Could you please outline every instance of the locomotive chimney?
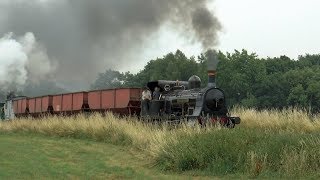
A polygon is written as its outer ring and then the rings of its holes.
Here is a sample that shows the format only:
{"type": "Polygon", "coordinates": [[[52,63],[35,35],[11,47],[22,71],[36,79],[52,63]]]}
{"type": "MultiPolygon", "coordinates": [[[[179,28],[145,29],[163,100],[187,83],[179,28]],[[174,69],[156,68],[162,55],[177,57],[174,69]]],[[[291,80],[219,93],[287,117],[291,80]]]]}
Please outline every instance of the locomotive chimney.
{"type": "Polygon", "coordinates": [[[208,70],[208,87],[216,87],[216,83],[215,79],[216,71],[214,70],[208,70]]]}
{"type": "Polygon", "coordinates": [[[216,80],[215,78],[217,71],[216,72],[218,62],[219,62],[215,52],[214,50],[208,50],[206,56],[207,54],[208,62],[207,60],[208,72],[208,87],[216,87],[216,80]]]}

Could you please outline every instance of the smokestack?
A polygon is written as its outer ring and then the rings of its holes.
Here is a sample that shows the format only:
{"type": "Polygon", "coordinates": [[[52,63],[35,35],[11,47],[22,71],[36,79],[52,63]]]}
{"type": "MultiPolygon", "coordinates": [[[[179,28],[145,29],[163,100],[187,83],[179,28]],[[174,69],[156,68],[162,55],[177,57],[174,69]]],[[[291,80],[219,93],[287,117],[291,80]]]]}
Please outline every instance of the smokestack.
{"type": "Polygon", "coordinates": [[[208,70],[208,87],[216,87],[216,82],[215,78],[216,74],[216,70],[208,70]]]}
{"type": "Polygon", "coordinates": [[[216,80],[215,78],[217,73],[216,68],[217,70],[217,65],[219,62],[219,61],[214,50],[211,49],[206,52],[207,59],[208,61],[207,60],[208,72],[207,70],[208,74],[208,87],[216,87],[216,80]]]}

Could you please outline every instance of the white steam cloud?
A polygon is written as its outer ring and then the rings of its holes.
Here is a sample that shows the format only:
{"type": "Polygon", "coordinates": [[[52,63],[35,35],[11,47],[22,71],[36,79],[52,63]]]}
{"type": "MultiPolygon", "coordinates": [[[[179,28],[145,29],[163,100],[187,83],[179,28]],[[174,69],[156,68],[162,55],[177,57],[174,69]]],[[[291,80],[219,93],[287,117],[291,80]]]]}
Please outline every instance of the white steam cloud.
{"type": "Polygon", "coordinates": [[[28,81],[35,83],[43,79],[49,78],[50,75],[55,71],[56,67],[55,61],[51,60],[48,56],[45,48],[41,44],[36,41],[34,34],[29,32],[22,37],[14,38],[13,33],[9,33],[0,38],[0,89],[8,91],[13,90],[22,89],[28,81]]]}

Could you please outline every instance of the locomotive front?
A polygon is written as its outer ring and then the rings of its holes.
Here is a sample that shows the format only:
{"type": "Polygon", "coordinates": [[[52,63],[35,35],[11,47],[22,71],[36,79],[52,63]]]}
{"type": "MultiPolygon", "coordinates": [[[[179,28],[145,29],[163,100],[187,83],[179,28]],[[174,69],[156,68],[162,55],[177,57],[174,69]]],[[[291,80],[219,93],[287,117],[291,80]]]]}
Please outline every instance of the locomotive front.
{"type": "MultiPolygon", "coordinates": [[[[232,128],[236,125],[234,124],[240,124],[240,118],[238,117],[230,117],[227,109],[225,95],[222,89],[221,89],[214,86],[211,87],[209,86],[201,90],[197,98],[197,101],[194,113],[190,116],[188,117],[190,118],[197,119],[198,121],[201,125],[205,125],[209,123],[219,123],[219,124],[227,127],[232,128]]],[[[210,80],[209,83],[210,85],[210,80]]]]}
{"type": "MultiPolygon", "coordinates": [[[[240,118],[236,117],[229,117],[228,108],[227,110],[225,95],[222,89],[216,87],[214,79],[215,73],[211,72],[209,74],[209,80],[207,88],[200,89],[201,82],[200,78],[196,76],[192,76],[188,81],[189,85],[189,92],[196,92],[197,96],[195,100],[195,106],[191,106],[187,107],[193,109],[192,113],[187,114],[186,117],[189,120],[198,121],[202,125],[206,125],[210,123],[214,124],[218,123],[223,126],[230,127],[228,128],[233,128],[235,125],[240,123],[240,118]]],[[[190,96],[185,96],[184,100],[188,98],[190,102],[190,96]]]]}

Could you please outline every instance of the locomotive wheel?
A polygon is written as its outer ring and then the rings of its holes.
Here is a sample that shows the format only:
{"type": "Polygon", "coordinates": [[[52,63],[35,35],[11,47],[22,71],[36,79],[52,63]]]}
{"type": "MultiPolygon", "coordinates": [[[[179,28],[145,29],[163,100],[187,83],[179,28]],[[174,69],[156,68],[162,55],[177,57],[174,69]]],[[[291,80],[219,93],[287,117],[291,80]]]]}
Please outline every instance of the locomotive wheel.
{"type": "Polygon", "coordinates": [[[231,128],[235,128],[235,125],[230,119],[229,122],[227,125],[227,127],[231,129],[231,128]]]}
{"type": "Polygon", "coordinates": [[[224,124],[220,122],[220,120],[218,117],[217,119],[213,118],[204,117],[200,117],[199,116],[198,121],[202,128],[203,127],[222,127],[229,128],[231,129],[235,127],[235,124],[230,120],[228,120],[228,122],[224,124]]]}

